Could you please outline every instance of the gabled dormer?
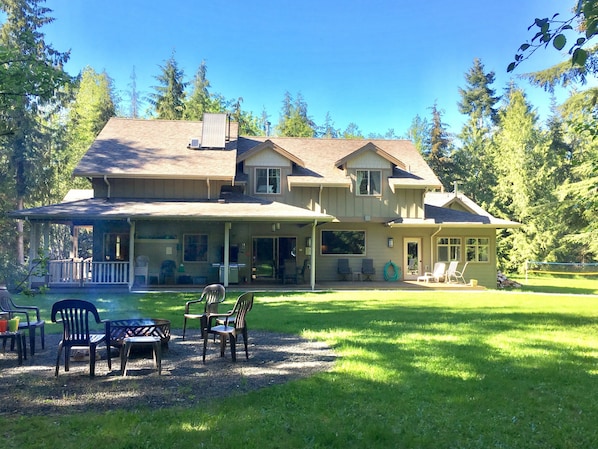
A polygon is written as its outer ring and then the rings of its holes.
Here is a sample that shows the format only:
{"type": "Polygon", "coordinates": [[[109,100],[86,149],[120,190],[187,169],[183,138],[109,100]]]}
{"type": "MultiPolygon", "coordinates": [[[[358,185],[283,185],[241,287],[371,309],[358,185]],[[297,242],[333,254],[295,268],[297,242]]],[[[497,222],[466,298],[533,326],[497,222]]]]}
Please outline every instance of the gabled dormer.
{"type": "Polygon", "coordinates": [[[248,177],[249,183],[247,193],[254,195],[279,195],[284,193],[284,184],[287,178],[293,172],[293,165],[300,167],[305,167],[305,163],[301,159],[270,140],[266,140],[247,151],[238,155],[237,162],[241,167],[241,171],[248,177]]]}
{"type": "Polygon", "coordinates": [[[395,167],[405,169],[405,164],[401,161],[383,150],[371,142],[350,153],[335,162],[335,166],[352,179],[351,189],[358,196],[381,196],[383,192],[383,186],[386,180],[391,177],[395,167]]]}

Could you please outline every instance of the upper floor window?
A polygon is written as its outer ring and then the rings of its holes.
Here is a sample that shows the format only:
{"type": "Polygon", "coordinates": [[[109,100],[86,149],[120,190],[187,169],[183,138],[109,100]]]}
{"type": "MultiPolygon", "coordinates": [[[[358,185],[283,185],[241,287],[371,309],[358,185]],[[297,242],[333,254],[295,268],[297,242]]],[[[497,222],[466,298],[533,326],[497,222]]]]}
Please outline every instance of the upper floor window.
{"type": "Polygon", "coordinates": [[[381,194],[381,170],[356,170],[357,183],[357,187],[358,195],[372,195],[372,196],[381,194]]]}
{"type": "Polygon", "coordinates": [[[281,194],[281,168],[256,168],[256,193],[265,194],[281,194]]]}
{"type": "Polygon", "coordinates": [[[489,262],[489,238],[467,238],[465,246],[466,258],[467,261],[476,262],[489,262]]]}
{"type": "Polygon", "coordinates": [[[438,261],[442,262],[459,261],[461,260],[461,237],[443,237],[437,239],[437,247],[438,261]]]}

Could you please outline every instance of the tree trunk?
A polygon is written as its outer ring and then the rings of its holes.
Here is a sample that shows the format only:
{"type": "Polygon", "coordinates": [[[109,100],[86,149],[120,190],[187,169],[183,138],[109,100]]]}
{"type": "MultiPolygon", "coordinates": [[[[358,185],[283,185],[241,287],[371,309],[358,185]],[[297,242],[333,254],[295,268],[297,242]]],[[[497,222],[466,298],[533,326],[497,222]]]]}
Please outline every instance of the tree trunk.
{"type": "MultiPolygon", "coordinates": [[[[16,243],[17,257],[17,262],[21,265],[25,264],[24,245],[24,224],[23,220],[17,220],[17,225],[16,223],[17,231],[16,243]]],[[[17,209],[22,211],[24,202],[22,197],[17,198],[17,209]]]]}

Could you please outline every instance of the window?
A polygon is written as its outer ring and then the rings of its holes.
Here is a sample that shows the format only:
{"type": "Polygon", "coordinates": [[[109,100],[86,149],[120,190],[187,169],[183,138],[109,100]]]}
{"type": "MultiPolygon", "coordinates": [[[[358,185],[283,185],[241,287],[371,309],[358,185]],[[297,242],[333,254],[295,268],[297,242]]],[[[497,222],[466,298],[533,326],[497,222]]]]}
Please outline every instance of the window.
{"type": "Polygon", "coordinates": [[[322,254],[327,255],[365,255],[365,231],[331,231],[323,230],[321,234],[321,239],[322,243],[321,250],[322,254]]]}
{"type": "Polygon", "coordinates": [[[357,189],[358,195],[370,195],[372,196],[381,194],[381,171],[367,170],[357,170],[356,174],[357,184],[357,189]]]}
{"type": "Polygon", "coordinates": [[[450,238],[448,237],[443,237],[437,239],[437,247],[438,261],[442,262],[459,261],[461,260],[461,238],[457,237],[450,238]]]}
{"type": "Polygon", "coordinates": [[[104,257],[106,261],[125,261],[129,260],[129,234],[106,233],[108,234],[104,234],[104,257]]]}
{"type": "Polygon", "coordinates": [[[183,238],[184,260],[186,262],[207,262],[208,258],[208,236],[205,234],[185,234],[183,238]]]}
{"type": "Polygon", "coordinates": [[[280,194],[281,176],[281,168],[256,168],[255,175],[256,173],[256,193],[280,194]]]}
{"type": "Polygon", "coordinates": [[[473,262],[489,262],[489,238],[467,238],[466,241],[465,251],[466,253],[466,260],[473,262]]]}

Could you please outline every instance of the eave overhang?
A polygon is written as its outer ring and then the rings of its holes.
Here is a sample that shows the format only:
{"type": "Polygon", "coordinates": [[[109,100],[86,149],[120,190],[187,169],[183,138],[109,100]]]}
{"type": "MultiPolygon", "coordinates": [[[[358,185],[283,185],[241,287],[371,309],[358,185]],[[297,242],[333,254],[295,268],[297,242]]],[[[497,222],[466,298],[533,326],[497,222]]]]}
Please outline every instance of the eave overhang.
{"type": "Polygon", "coordinates": [[[329,222],[335,220],[334,216],[311,211],[301,208],[271,201],[267,201],[243,195],[237,195],[226,199],[199,201],[168,201],[152,199],[139,199],[99,198],[85,199],[11,212],[10,218],[55,222],[104,220],[181,220],[204,221],[246,221],[263,222],[275,220],[286,222],[329,222]]]}

